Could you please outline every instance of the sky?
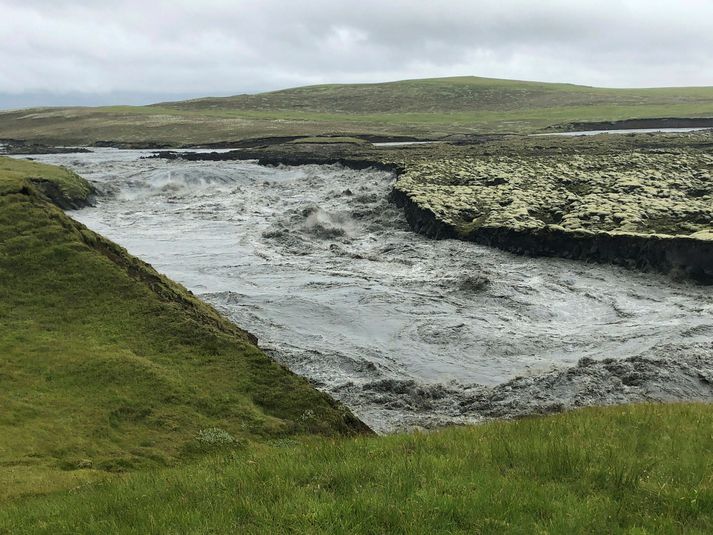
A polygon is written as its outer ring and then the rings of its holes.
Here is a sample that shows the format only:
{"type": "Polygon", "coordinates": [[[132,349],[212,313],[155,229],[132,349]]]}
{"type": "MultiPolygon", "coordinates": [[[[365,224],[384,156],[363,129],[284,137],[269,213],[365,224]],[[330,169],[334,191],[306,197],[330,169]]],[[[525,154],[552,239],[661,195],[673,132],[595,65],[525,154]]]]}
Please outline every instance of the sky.
{"type": "Polygon", "coordinates": [[[201,0],[0,0],[0,108],[52,105],[138,104],[195,97],[250,93],[318,83],[372,82],[431,77],[469,75],[526,80],[565,82],[608,87],[631,87],[713,85],[713,0],[432,0],[201,0]]]}

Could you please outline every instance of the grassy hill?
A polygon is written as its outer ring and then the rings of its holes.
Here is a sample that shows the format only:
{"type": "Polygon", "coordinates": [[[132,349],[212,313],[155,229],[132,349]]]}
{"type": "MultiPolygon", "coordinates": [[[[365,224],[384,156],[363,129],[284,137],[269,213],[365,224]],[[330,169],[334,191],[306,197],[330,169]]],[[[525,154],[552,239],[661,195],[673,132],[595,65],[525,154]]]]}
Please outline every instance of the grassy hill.
{"type": "Polygon", "coordinates": [[[259,94],[219,98],[209,98],[136,107],[124,106],[89,108],[47,108],[0,113],[0,139],[17,139],[56,144],[92,144],[97,142],[182,145],[227,142],[271,136],[357,135],[368,136],[403,136],[429,138],[480,133],[527,133],[555,125],[577,122],[673,117],[713,117],[713,88],[606,89],[572,85],[504,80],[472,77],[461,77],[368,84],[318,85],[259,94]]]}
{"type": "Polygon", "coordinates": [[[180,102],[164,103],[155,106],[191,110],[203,110],[300,111],[320,113],[370,114],[429,113],[507,112],[528,109],[593,106],[653,106],[713,104],[713,88],[613,89],[607,89],[569,84],[548,83],[473,77],[455,77],[366,84],[332,84],[301,87],[252,95],[197,99],[180,102]]]}
{"type": "Polygon", "coordinates": [[[49,201],[48,196],[67,204],[82,204],[92,192],[88,184],[77,175],[59,168],[0,157],[0,408],[0,501],[9,497],[53,491],[118,472],[168,465],[211,451],[215,445],[236,447],[244,442],[313,433],[332,435],[360,433],[368,431],[349,412],[262,353],[249,336],[185,290],[127,252],[75,222],[49,201]]]}

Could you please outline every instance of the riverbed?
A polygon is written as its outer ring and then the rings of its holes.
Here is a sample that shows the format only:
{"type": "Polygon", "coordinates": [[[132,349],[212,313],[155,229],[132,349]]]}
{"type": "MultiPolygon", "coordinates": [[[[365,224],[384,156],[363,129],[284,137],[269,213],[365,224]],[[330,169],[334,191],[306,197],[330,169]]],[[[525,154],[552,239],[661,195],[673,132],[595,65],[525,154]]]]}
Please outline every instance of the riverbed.
{"type": "Polygon", "coordinates": [[[262,349],[348,406],[378,432],[479,421],[491,417],[507,417],[589,404],[648,400],[713,399],[713,365],[709,364],[713,337],[713,298],[710,288],[613,267],[556,259],[527,258],[457,240],[434,241],[411,232],[400,210],[387,201],[395,176],[379,170],[357,171],[335,166],[267,167],[244,161],[194,162],[143,158],[151,152],[99,149],[87,154],[34,155],[35,160],[68,166],[92,182],[99,192],[95,206],[71,212],[71,216],[116,242],[188,288],[259,338],[262,349]]]}

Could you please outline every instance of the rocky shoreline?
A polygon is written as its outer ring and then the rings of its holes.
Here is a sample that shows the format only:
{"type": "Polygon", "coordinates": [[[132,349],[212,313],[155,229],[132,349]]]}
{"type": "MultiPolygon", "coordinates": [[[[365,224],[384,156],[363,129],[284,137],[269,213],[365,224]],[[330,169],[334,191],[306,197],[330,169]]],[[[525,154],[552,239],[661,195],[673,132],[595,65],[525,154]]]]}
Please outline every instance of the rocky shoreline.
{"type": "Polygon", "coordinates": [[[460,232],[456,227],[440,220],[434,213],[421,207],[404,192],[395,187],[390,198],[403,209],[407,220],[414,231],[436,239],[461,239],[523,255],[557,257],[613,264],[645,271],[657,271],[707,284],[713,284],[713,241],[684,237],[652,235],[618,234],[598,232],[568,232],[560,229],[520,230],[504,228],[481,227],[465,233],[460,232]]]}
{"type": "Polygon", "coordinates": [[[713,128],[713,118],[659,118],[631,119],[616,121],[582,122],[574,122],[550,127],[546,130],[566,131],[588,131],[611,130],[644,129],[673,128],[713,128]]]}
{"type": "MultiPolygon", "coordinates": [[[[712,402],[713,398],[713,365],[710,359],[711,345],[702,345],[682,355],[670,358],[665,347],[646,357],[596,360],[583,358],[576,365],[530,376],[522,376],[493,387],[480,385],[438,384],[426,385],[408,380],[383,380],[361,386],[349,384],[332,393],[346,403],[361,409],[369,404],[382,407],[380,417],[385,419],[390,411],[405,414],[400,427],[406,431],[415,427],[438,428],[446,417],[448,422],[475,423],[492,420],[510,419],[558,413],[586,407],[641,403],[712,402]],[[440,414],[429,420],[427,414],[440,414]]],[[[375,426],[375,431],[384,433],[384,429],[375,426]]]]}
{"type": "MultiPolygon", "coordinates": [[[[466,231],[440,218],[433,212],[413,201],[407,192],[400,190],[397,183],[391,192],[390,200],[403,209],[409,224],[414,231],[435,239],[461,239],[523,255],[555,257],[612,264],[640,270],[666,273],[678,278],[691,279],[704,284],[713,284],[713,241],[681,236],[670,236],[662,234],[648,234],[571,231],[549,227],[538,229],[522,229],[483,226],[466,231]]],[[[324,153],[267,149],[263,147],[239,149],[226,152],[184,152],[172,150],[162,150],[151,157],[192,161],[257,160],[260,165],[338,165],[357,170],[372,168],[402,174],[406,166],[400,162],[380,159],[379,155],[345,154],[337,150],[324,153]]],[[[73,209],[91,203],[91,198],[79,204],[65,201],[60,191],[49,184],[36,181],[36,186],[63,209],[73,209]]],[[[42,147],[41,153],[87,152],[86,148],[64,148],[42,147]]],[[[17,154],[25,153],[31,148],[16,146],[17,154]]]]}

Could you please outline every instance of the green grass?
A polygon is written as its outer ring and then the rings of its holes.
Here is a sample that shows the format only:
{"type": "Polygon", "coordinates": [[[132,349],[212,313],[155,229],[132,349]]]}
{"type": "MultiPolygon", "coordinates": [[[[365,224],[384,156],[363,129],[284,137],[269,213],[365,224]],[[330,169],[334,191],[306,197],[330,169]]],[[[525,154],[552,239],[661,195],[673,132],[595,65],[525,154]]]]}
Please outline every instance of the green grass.
{"type": "Polygon", "coordinates": [[[197,435],[203,429],[222,428],[239,442],[306,433],[337,434],[363,432],[365,428],[349,412],[262,353],[245,333],[186,291],[116,245],[86,229],[49,202],[32,183],[40,178],[76,202],[89,192],[88,184],[67,170],[0,157],[0,397],[0,501],[7,497],[52,491],[112,473],[167,465],[193,458],[207,448],[197,435]]]}
{"type": "Polygon", "coordinates": [[[0,113],[0,139],[17,139],[54,144],[90,144],[102,141],[121,143],[185,145],[222,142],[270,136],[326,136],[384,135],[430,138],[472,133],[528,133],[552,126],[574,122],[670,117],[713,117],[713,88],[609,89],[580,86],[469,77],[402,81],[379,84],[356,84],[312,86],[252,95],[201,99],[148,106],[117,106],[93,108],[46,108],[0,113]]]}
{"type": "Polygon", "coordinates": [[[633,406],[589,409],[551,417],[494,423],[468,428],[454,428],[436,433],[341,440],[310,439],[249,446],[185,467],[133,475],[123,480],[86,486],[71,492],[11,503],[0,512],[0,524],[8,534],[39,533],[167,534],[172,533],[584,533],[710,533],[713,529],[713,412],[708,405],[637,405],[633,406]]]}
{"type": "Polygon", "coordinates": [[[27,161],[22,161],[9,158],[0,157],[0,195],[17,192],[28,185],[28,182],[36,187],[40,183],[51,183],[56,185],[57,192],[62,200],[84,202],[91,193],[91,188],[88,183],[69,170],[54,166],[27,161]]]}

